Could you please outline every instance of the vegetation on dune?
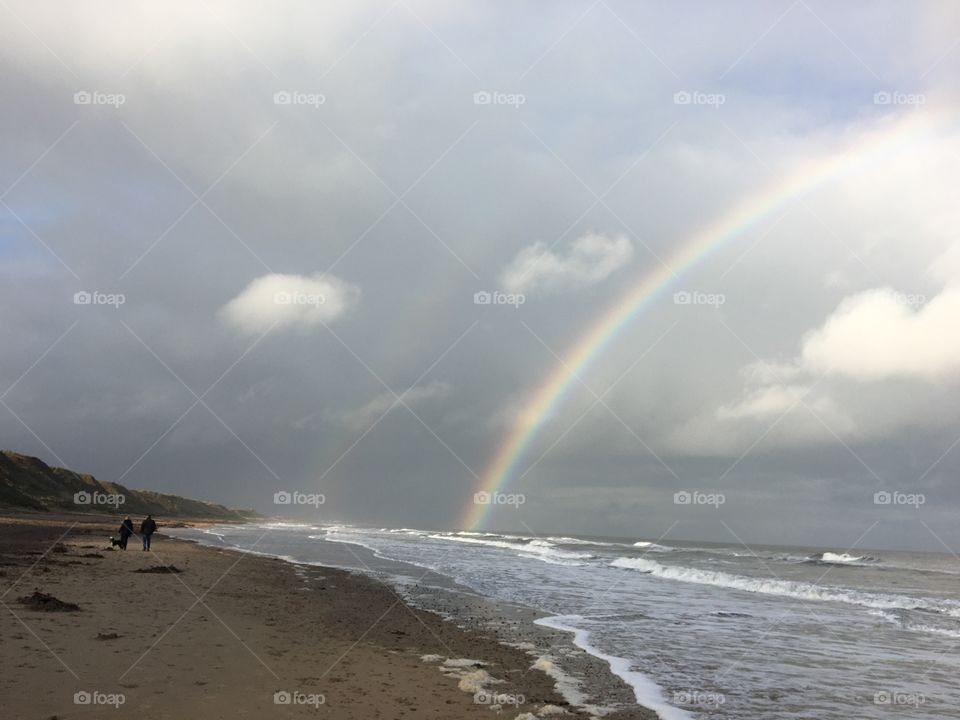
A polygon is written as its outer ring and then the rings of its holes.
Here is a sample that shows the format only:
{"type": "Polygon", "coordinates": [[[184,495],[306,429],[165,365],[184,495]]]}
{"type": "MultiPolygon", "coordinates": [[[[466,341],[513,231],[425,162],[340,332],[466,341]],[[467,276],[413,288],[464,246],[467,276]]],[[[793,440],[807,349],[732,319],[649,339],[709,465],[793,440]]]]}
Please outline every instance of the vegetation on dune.
{"type": "Polygon", "coordinates": [[[258,516],[254,511],[231,509],[218,504],[152,491],[131,489],[117,483],[97,480],[93,475],[79,473],[63,468],[49,466],[38,458],[4,450],[0,454],[0,507],[46,511],[68,511],[142,515],[151,514],[163,517],[185,517],[230,520],[243,520],[258,516]],[[123,496],[122,505],[95,501],[104,497],[115,498],[123,496]],[[95,500],[86,503],[82,501],[89,497],[95,500]],[[87,493],[79,496],[81,501],[77,502],[78,493],[87,493]]]}

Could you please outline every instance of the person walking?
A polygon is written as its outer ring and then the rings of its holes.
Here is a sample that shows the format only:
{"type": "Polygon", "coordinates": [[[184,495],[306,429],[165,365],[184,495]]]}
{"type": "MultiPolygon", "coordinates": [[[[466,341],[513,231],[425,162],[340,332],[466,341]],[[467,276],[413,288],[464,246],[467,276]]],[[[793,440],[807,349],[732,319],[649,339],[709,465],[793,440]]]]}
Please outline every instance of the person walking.
{"type": "Polygon", "coordinates": [[[157,529],[157,524],[150,514],[142,522],[140,528],[140,534],[143,546],[143,551],[149,551],[151,546],[151,536],[157,529]]]}
{"type": "Polygon", "coordinates": [[[119,529],[119,545],[122,550],[126,550],[129,537],[134,533],[134,527],[131,519],[128,515],[123,521],[119,529]]]}

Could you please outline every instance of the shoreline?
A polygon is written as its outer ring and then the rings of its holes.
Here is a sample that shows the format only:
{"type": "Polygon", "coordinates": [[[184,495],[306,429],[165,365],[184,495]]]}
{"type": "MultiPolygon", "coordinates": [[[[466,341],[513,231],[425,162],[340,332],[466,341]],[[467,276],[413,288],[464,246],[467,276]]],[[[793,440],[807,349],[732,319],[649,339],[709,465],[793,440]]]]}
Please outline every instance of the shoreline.
{"type": "MultiPolygon", "coordinates": [[[[177,539],[158,533],[151,553],[142,552],[133,541],[126,552],[106,548],[113,521],[94,517],[15,514],[0,517],[0,590],[3,606],[0,683],[9,717],[100,717],[96,692],[145,718],[181,718],[202,711],[209,717],[282,717],[318,711],[332,718],[489,717],[491,709],[506,718],[591,717],[588,711],[573,707],[527,649],[510,646],[491,634],[464,628],[409,603],[391,587],[376,578],[335,568],[305,564],[177,539]],[[17,602],[36,591],[79,606],[77,612],[48,612],[17,602]],[[93,704],[75,704],[75,692],[92,694],[93,704]],[[145,572],[159,565],[176,567],[179,573],[145,572]]],[[[605,714],[612,720],[655,720],[656,714],[637,705],[605,714]]],[[[627,691],[629,687],[610,671],[604,681],[627,691]]]]}
{"type": "MultiPolygon", "coordinates": [[[[548,674],[569,705],[580,708],[592,716],[619,718],[624,707],[638,707],[643,717],[664,720],[689,720],[690,714],[667,703],[665,691],[645,674],[631,669],[629,660],[604,653],[584,640],[585,632],[553,623],[562,617],[520,604],[493,599],[444,575],[438,575],[426,565],[401,561],[390,561],[417,569],[419,576],[411,588],[401,578],[381,570],[375,571],[353,552],[348,553],[365,568],[302,559],[289,555],[218,544],[205,538],[212,536],[221,540],[222,536],[206,527],[197,527],[204,538],[182,538],[202,545],[279,559],[297,566],[333,567],[368,578],[383,574],[398,583],[396,589],[412,607],[435,614],[465,630],[493,638],[503,644],[529,652],[532,666],[548,674]],[[430,574],[443,583],[444,587],[428,584],[430,574]],[[416,595],[416,587],[427,587],[430,591],[416,595]]],[[[286,529],[311,527],[308,523],[267,523],[271,527],[278,525],[286,529]]],[[[331,540],[331,545],[351,547],[356,545],[342,540],[331,540]]],[[[356,546],[379,557],[374,549],[362,544],[356,546]]],[[[251,526],[264,527],[263,523],[250,523],[251,526]]]]}

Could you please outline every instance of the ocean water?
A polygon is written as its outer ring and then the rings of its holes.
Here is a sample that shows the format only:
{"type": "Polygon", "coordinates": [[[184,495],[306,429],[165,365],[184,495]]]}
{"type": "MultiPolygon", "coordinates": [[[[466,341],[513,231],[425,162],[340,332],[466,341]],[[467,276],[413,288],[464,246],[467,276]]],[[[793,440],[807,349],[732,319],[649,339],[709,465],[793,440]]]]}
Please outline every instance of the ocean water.
{"type": "Polygon", "coordinates": [[[662,718],[809,720],[850,720],[854,718],[960,718],[960,562],[952,556],[932,553],[868,552],[776,547],[751,547],[586,537],[536,537],[493,533],[439,532],[427,530],[271,524],[178,531],[182,537],[308,563],[337,566],[377,575],[402,588],[426,584],[448,593],[478,596],[535,610],[540,624],[568,632],[578,647],[605,661],[634,688],[638,702],[656,710],[662,718]]]}

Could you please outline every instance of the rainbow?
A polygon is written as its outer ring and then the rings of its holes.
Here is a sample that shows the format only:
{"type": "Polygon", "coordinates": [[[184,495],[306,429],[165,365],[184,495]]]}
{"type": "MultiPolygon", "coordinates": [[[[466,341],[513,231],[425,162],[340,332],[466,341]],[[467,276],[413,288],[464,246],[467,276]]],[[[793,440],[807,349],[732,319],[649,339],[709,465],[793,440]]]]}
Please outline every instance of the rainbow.
{"type": "MultiPolygon", "coordinates": [[[[899,150],[921,130],[929,127],[938,116],[913,110],[913,117],[895,122],[889,127],[869,133],[854,146],[816,162],[806,163],[780,183],[749,196],[684,242],[674,253],[632,285],[608,307],[580,338],[573,344],[530,398],[481,475],[475,492],[501,493],[516,473],[517,465],[578,378],[582,376],[638,314],[672,286],[677,280],[722,246],[738,237],[778,210],[797,200],[818,186],[870,160],[882,159],[899,150]]],[[[493,505],[476,503],[471,495],[471,501],[461,519],[459,526],[474,530],[483,526],[493,505]]]]}

